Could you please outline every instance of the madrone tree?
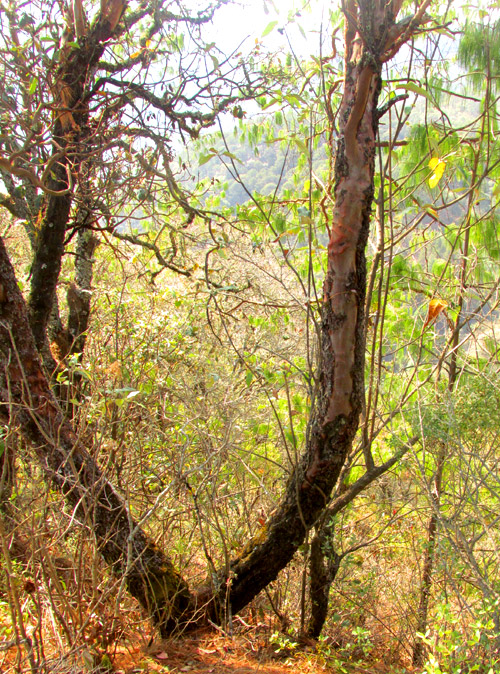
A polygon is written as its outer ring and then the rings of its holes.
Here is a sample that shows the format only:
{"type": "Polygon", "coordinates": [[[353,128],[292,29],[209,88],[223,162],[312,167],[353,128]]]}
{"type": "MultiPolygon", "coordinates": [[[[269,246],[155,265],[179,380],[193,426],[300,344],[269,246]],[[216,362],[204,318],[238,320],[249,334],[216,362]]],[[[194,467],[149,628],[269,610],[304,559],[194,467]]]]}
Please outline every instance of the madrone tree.
{"type": "Polygon", "coordinates": [[[5,245],[0,246],[1,315],[0,330],[2,422],[16,425],[35,451],[48,479],[62,491],[78,517],[91,522],[99,551],[165,634],[186,623],[241,610],[286,566],[328,503],[358,428],[364,395],[365,306],[366,276],[365,247],[368,235],[374,188],[375,145],[379,120],[387,108],[378,108],[382,68],[428,21],[426,10],[431,0],[423,0],[412,14],[399,19],[403,0],[351,0],[341,3],[345,21],[344,91],[338,117],[339,135],[335,159],[330,242],[321,308],[318,378],[305,451],[293,471],[279,505],[265,527],[227,567],[212,575],[212,585],[191,590],[165,554],[151,541],[96,464],[55,397],[49,383],[51,357],[46,347],[47,333],[65,243],[75,228],[71,219],[80,205],[89,212],[87,230],[102,216],[109,223],[122,215],[119,198],[103,206],[91,187],[99,181],[106,202],[114,180],[120,183],[114,194],[128,194],[112,162],[124,153],[144,170],[164,176],[173,196],[190,218],[197,215],[173,181],[166,138],[148,128],[148,116],[161,113],[166,133],[174,128],[193,136],[236,100],[253,95],[259,78],[243,70],[242,84],[226,76],[217,59],[205,85],[199,81],[200,71],[194,60],[178,88],[167,82],[170,70],[150,63],[154,54],[175,54],[175,41],[167,29],[182,22],[193,27],[210,20],[214,8],[193,17],[180,8],[174,14],[169,3],[128,5],[120,0],[105,1],[88,19],[79,0],[66,10],[66,34],[60,37],[50,11],[40,27],[32,16],[17,21],[13,6],[6,9],[12,35],[25,31],[23,40],[16,38],[20,49],[35,49],[39,35],[55,37],[51,56],[41,55],[36,76],[23,69],[17,52],[5,58],[5,68],[17,60],[20,75],[17,89],[10,96],[12,110],[43,89],[44,95],[4,135],[1,165],[10,193],[3,201],[14,214],[19,207],[32,210],[34,257],[28,303],[23,300],[5,245]],[[141,29],[137,51],[129,50],[127,39],[141,29]],[[35,187],[42,203],[25,198],[35,187]],[[206,104],[210,111],[200,112],[197,107],[206,104]]]}

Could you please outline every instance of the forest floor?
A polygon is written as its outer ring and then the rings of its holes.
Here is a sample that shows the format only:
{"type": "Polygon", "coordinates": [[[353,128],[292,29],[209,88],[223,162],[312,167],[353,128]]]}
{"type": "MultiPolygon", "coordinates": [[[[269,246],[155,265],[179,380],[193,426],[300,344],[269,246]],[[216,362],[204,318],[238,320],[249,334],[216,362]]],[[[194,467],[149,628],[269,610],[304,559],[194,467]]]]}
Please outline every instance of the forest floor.
{"type": "Polygon", "coordinates": [[[118,674],[140,674],[145,673],[170,674],[184,672],[207,674],[287,674],[294,670],[302,674],[337,673],[353,673],[379,674],[388,672],[387,662],[372,662],[368,663],[341,660],[329,646],[327,641],[323,642],[319,648],[313,641],[298,644],[289,639],[289,645],[270,643],[268,638],[259,638],[254,634],[240,634],[232,637],[210,630],[204,630],[177,639],[155,642],[148,648],[135,651],[116,651],[113,662],[113,669],[118,674]]]}
{"type": "MultiPolygon", "coordinates": [[[[35,669],[53,674],[138,674],[178,674],[186,672],[205,674],[287,674],[294,671],[304,674],[357,674],[408,673],[413,670],[374,656],[347,659],[339,657],[327,639],[318,643],[308,639],[299,644],[290,639],[272,639],[253,630],[246,632],[240,630],[233,636],[211,629],[203,629],[174,639],[153,641],[146,647],[143,636],[115,643],[105,651],[94,648],[88,650],[80,649],[78,656],[73,653],[63,657],[54,657],[45,649],[42,667],[35,669]]],[[[26,652],[13,646],[0,652],[0,674],[32,673],[26,652]]]]}

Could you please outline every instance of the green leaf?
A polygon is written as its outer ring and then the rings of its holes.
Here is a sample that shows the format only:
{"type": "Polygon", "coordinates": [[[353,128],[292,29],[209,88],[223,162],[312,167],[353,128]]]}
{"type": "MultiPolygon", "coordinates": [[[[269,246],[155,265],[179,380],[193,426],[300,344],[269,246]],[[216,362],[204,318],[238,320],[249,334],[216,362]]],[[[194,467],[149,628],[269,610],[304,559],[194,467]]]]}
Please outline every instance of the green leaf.
{"type": "Polygon", "coordinates": [[[274,223],[274,227],[277,233],[281,234],[285,231],[286,227],[286,218],[284,214],[282,213],[278,213],[275,219],[274,223]]]}
{"type": "Polygon", "coordinates": [[[396,85],[396,89],[401,89],[413,92],[425,97],[430,101],[432,101],[432,98],[427,90],[420,86],[412,82],[406,82],[408,83],[396,85]]]}
{"type": "Polygon", "coordinates": [[[250,370],[249,369],[246,373],[245,377],[246,385],[249,387],[253,379],[253,372],[250,370]]]}
{"type": "Polygon", "coordinates": [[[273,21],[269,23],[265,29],[262,34],[262,37],[264,37],[271,33],[278,23],[278,21],[273,21]]]}
{"type": "Polygon", "coordinates": [[[422,207],[426,212],[434,218],[437,218],[437,211],[435,210],[431,204],[424,204],[422,207]]]}
{"type": "Polygon", "coordinates": [[[209,161],[214,157],[214,156],[213,152],[212,154],[204,155],[200,155],[199,160],[199,166],[201,166],[205,164],[209,161]]]}
{"type": "Polygon", "coordinates": [[[240,163],[241,164],[243,163],[236,155],[228,151],[225,151],[221,154],[228,157],[240,163]]]}
{"type": "Polygon", "coordinates": [[[285,99],[293,106],[298,106],[301,104],[306,104],[305,100],[301,97],[297,95],[293,94],[285,95],[285,99]]]}
{"type": "Polygon", "coordinates": [[[294,136],[293,140],[296,145],[302,154],[309,155],[309,150],[305,142],[300,139],[294,136]]]}
{"type": "Polygon", "coordinates": [[[35,77],[34,76],[31,80],[29,87],[29,94],[32,95],[35,93],[38,85],[38,79],[35,77]]]}
{"type": "Polygon", "coordinates": [[[122,388],[118,388],[111,390],[109,394],[117,396],[122,397],[126,394],[128,394],[124,397],[133,397],[139,393],[141,392],[136,390],[130,387],[120,387],[122,388]]]}

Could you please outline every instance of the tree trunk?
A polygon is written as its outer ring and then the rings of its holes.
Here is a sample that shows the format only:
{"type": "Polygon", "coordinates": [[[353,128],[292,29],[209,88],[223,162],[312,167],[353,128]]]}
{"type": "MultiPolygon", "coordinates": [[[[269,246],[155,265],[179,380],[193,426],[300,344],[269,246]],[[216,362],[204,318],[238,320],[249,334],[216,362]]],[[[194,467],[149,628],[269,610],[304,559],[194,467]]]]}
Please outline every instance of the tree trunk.
{"type": "Polygon", "coordinates": [[[68,319],[68,331],[71,338],[70,352],[74,354],[82,354],[85,346],[90,315],[91,296],[93,269],[93,256],[99,241],[90,229],[79,229],[77,237],[75,268],[75,283],[68,288],[67,299],[69,312],[68,319]]]}
{"type": "Polygon", "coordinates": [[[364,402],[364,356],[365,346],[364,307],[366,284],[365,248],[369,231],[371,208],[373,198],[375,145],[379,118],[382,113],[377,107],[381,83],[382,63],[392,57],[427,17],[424,12],[430,1],[425,0],[410,21],[394,22],[402,3],[397,0],[351,0],[343,5],[346,18],[344,91],[339,114],[339,136],[335,165],[334,206],[321,314],[319,382],[308,432],[307,447],[288,483],[284,497],[274,516],[263,530],[246,545],[244,554],[232,562],[221,583],[217,599],[220,610],[236,613],[273,580],[288,563],[327,504],[355,436],[364,402]]]}
{"type": "MultiPolygon", "coordinates": [[[[427,539],[424,557],[424,562],[420,592],[420,597],[417,615],[417,623],[416,630],[418,633],[425,634],[427,628],[429,601],[432,586],[436,546],[438,535],[439,512],[441,501],[442,478],[446,456],[446,448],[444,444],[441,444],[439,449],[433,487],[431,495],[433,511],[429,520],[427,531],[427,539]]],[[[417,666],[422,665],[425,650],[424,643],[420,638],[415,641],[412,656],[412,665],[417,666]]]]}
{"type": "Polygon", "coordinates": [[[47,369],[52,370],[55,364],[47,344],[47,327],[54,305],[56,289],[65,247],[65,239],[73,198],[73,182],[81,165],[85,164],[89,150],[88,141],[93,132],[88,128],[88,105],[83,100],[86,85],[94,67],[98,62],[106,47],[106,43],[113,35],[125,6],[124,0],[102,0],[100,15],[86,34],[80,36],[76,47],[65,45],[60,49],[60,61],[54,76],[53,92],[55,112],[53,154],[49,161],[46,183],[47,201],[37,234],[31,273],[31,287],[28,302],[29,319],[36,345],[47,364],[47,369]],[[68,155],[72,155],[71,165],[68,155]]]}
{"type": "Polygon", "coordinates": [[[10,521],[12,518],[12,508],[10,500],[12,495],[14,486],[15,464],[15,454],[12,444],[12,440],[7,434],[0,442],[0,517],[3,513],[10,521]]]}
{"type": "MultiPolygon", "coordinates": [[[[71,208],[71,197],[69,193],[62,196],[51,195],[48,201],[47,208],[36,238],[36,245],[31,270],[31,289],[28,302],[29,320],[37,348],[43,356],[48,370],[52,371],[54,367],[47,341],[47,327],[50,315],[52,310],[64,252],[64,241],[71,208]]],[[[65,161],[53,169],[57,179],[51,178],[49,184],[51,189],[62,192],[69,188],[65,161]]]]}
{"type": "Polygon", "coordinates": [[[331,586],[339,570],[342,559],[351,552],[349,550],[340,555],[333,548],[333,537],[336,515],[340,512],[373,482],[399,462],[409,449],[418,441],[418,437],[414,436],[405,445],[386,461],[378,466],[374,466],[347,488],[337,488],[337,495],[318,521],[315,526],[316,532],[311,545],[310,568],[310,607],[311,613],[307,631],[308,635],[314,638],[319,638],[328,614],[328,605],[331,586]]]}
{"type": "Polygon", "coordinates": [[[1,285],[0,322],[0,421],[17,426],[33,447],[47,476],[63,493],[78,519],[93,530],[99,551],[118,576],[125,576],[129,591],[151,615],[165,635],[177,627],[180,621],[189,619],[191,604],[191,596],[187,586],[170,561],[132,518],[123,502],[79,440],[61,411],[45,376],[28,321],[26,306],[16,281],[15,275],[4,245],[0,239],[0,281],[1,285]]]}
{"type": "Polygon", "coordinates": [[[311,612],[307,632],[309,637],[317,639],[320,635],[328,615],[328,609],[330,590],[332,584],[338,572],[343,556],[337,553],[333,548],[333,536],[334,522],[329,522],[320,525],[311,543],[310,566],[310,608],[311,612]]]}

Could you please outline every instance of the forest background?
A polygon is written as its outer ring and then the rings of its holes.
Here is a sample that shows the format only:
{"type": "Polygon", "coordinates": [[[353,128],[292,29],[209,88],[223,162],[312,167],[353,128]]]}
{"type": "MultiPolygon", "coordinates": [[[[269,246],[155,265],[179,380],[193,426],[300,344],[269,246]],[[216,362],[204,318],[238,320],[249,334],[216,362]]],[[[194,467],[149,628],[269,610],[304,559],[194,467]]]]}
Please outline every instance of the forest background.
{"type": "Polygon", "coordinates": [[[244,22],[227,38],[220,37],[236,9],[223,1],[200,8],[192,3],[106,0],[100,3],[13,2],[1,4],[0,164],[3,243],[0,256],[0,352],[1,356],[0,533],[3,561],[0,585],[0,653],[5,671],[74,671],[113,668],[119,648],[208,626],[227,635],[243,634],[288,659],[307,645],[319,666],[335,672],[382,666],[384,671],[496,672],[500,658],[498,497],[499,390],[498,79],[500,75],[499,2],[461,3],[354,1],[318,5],[310,1],[283,11],[270,0],[262,4],[263,27],[247,40],[244,22]],[[345,224],[359,201],[359,237],[345,224]]]}

